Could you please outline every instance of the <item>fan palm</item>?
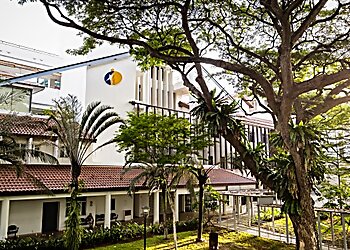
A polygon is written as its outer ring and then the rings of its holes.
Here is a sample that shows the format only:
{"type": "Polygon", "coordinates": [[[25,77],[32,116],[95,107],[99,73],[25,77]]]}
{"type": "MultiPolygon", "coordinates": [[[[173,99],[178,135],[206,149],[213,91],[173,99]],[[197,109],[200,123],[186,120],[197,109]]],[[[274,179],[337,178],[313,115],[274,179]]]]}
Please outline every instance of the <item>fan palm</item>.
{"type": "Polygon", "coordinates": [[[61,146],[65,150],[71,165],[71,181],[69,188],[71,199],[70,205],[68,209],[68,217],[66,224],[67,229],[65,234],[66,244],[67,248],[75,250],[79,248],[81,239],[80,214],[80,208],[77,198],[79,194],[79,178],[83,164],[92,154],[103,147],[116,142],[113,138],[101,144],[93,150],[90,150],[92,145],[100,135],[113,125],[122,122],[118,114],[113,111],[111,106],[101,105],[101,102],[94,102],[88,105],[84,113],[81,115],[82,109],[77,97],[70,95],[55,101],[56,109],[47,112],[50,116],[48,123],[49,130],[58,136],[61,146]]]}

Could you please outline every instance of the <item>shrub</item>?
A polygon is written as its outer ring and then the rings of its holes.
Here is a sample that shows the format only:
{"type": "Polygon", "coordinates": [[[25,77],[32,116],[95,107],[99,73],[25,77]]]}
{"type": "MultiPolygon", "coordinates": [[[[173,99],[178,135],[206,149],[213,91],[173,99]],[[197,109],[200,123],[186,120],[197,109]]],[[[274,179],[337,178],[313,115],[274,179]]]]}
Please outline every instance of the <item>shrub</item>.
{"type": "MultiPolygon", "coordinates": [[[[89,248],[104,244],[111,244],[126,241],[130,241],[141,238],[144,230],[143,226],[136,223],[132,223],[124,225],[117,223],[109,229],[99,228],[95,230],[89,230],[85,229],[82,236],[81,247],[84,248],[89,248]]],[[[35,237],[27,237],[25,238],[18,238],[2,241],[0,241],[0,250],[4,249],[15,250],[13,249],[44,250],[58,250],[65,249],[63,237],[50,237],[46,239],[35,237]]],[[[189,221],[177,222],[177,232],[191,231],[197,229],[198,221],[199,220],[195,219],[189,221]]],[[[147,227],[147,234],[152,235],[162,235],[164,231],[164,224],[155,224],[147,227]]],[[[172,231],[172,227],[170,227],[172,231]]]]}

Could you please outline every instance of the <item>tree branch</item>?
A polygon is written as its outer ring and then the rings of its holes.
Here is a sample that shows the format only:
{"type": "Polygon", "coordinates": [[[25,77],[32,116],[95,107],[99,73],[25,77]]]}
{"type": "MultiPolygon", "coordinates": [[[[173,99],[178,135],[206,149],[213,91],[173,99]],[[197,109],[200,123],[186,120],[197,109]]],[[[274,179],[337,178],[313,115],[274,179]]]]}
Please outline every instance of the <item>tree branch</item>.
{"type": "Polygon", "coordinates": [[[310,12],[308,16],[306,17],[304,21],[301,25],[292,35],[291,43],[294,44],[295,44],[304,33],[307,29],[312,23],[315,19],[318,14],[325,5],[327,2],[327,0],[320,0],[314,7],[310,12]]]}

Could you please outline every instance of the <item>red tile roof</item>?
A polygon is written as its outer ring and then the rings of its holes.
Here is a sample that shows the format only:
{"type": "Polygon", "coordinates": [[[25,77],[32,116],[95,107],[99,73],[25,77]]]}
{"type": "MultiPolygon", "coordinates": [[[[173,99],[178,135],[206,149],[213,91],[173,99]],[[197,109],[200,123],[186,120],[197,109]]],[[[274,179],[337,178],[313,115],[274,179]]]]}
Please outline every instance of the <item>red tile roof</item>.
{"type": "MultiPolygon", "coordinates": [[[[130,181],[141,171],[135,169],[124,173],[124,169],[119,166],[83,166],[80,179],[84,181],[84,188],[88,191],[115,190],[127,190],[130,185],[130,181]]],[[[53,166],[51,165],[30,165],[26,166],[26,172],[40,180],[52,191],[56,193],[64,192],[65,188],[70,181],[70,166],[66,165],[53,166]]],[[[21,177],[17,178],[14,169],[9,165],[0,165],[0,195],[34,193],[40,192],[42,191],[28,176],[24,175],[21,177]]],[[[220,169],[215,168],[209,172],[210,182],[211,185],[221,186],[234,185],[242,185],[246,184],[250,185],[254,185],[255,181],[240,176],[228,170],[220,169]]],[[[145,189],[147,189],[140,184],[138,186],[145,189]]],[[[180,183],[180,187],[185,184],[180,183]]]]}
{"type": "Polygon", "coordinates": [[[47,131],[47,128],[45,124],[48,120],[45,118],[35,117],[29,116],[4,114],[0,114],[0,130],[2,131],[6,131],[12,134],[17,135],[40,136],[53,136],[53,134],[47,131]]]}

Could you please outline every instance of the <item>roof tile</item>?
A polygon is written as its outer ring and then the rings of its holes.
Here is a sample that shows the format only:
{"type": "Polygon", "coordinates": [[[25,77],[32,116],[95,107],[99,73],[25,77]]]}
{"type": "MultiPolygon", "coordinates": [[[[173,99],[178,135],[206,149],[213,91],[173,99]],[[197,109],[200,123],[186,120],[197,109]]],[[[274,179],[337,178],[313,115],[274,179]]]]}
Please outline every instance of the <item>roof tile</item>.
{"type": "MultiPolygon", "coordinates": [[[[130,181],[140,173],[140,170],[134,169],[127,172],[120,166],[83,166],[80,178],[84,183],[84,189],[92,191],[96,191],[104,189],[109,190],[127,189],[130,185],[130,181]]],[[[70,166],[66,165],[27,165],[25,169],[26,172],[43,182],[51,191],[58,192],[63,192],[70,181],[70,166]]],[[[41,191],[39,187],[28,177],[25,174],[18,178],[14,169],[11,165],[0,165],[0,193],[37,192],[41,191]]],[[[255,184],[255,181],[238,175],[229,170],[214,168],[209,172],[210,182],[211,185],[232,185],[255,184]]],[[[179,185],[182,186],[185,184],[182,180],[179,185]]],[[[142,188],[142,184],[140,182],[137,186],[142,188]]]]}

